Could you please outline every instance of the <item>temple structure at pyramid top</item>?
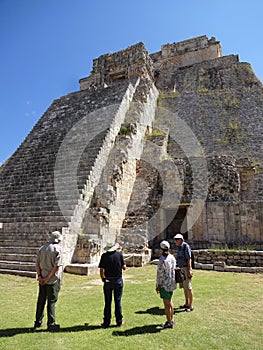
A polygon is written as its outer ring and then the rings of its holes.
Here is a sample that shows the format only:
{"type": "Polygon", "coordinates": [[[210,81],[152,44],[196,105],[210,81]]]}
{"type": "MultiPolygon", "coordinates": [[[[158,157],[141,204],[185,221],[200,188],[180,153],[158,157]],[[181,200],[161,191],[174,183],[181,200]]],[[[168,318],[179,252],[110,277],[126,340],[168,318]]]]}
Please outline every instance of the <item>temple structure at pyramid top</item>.
{"type": "Polygon", "coordinates": [[[179,67],[188,66],[200,62],[217,58],[222,56],[222,51],[220,43],[213,36],[210,40],[205,36],[194,38],[180,42],[171,44],[166,44],[162,46],[161,51],[155,53],[149,54],[142,42],[136,44],[118,52],[105,54],[93,60],[93,68],[89,77],[80,80],[80,90],[100,87],[98,86],[107,86],[124,79],[130,79],[140,77],[158,81],[158,77],[162,77],[157,85],[161,88],[168,88],[166,78],[179,67]]]}

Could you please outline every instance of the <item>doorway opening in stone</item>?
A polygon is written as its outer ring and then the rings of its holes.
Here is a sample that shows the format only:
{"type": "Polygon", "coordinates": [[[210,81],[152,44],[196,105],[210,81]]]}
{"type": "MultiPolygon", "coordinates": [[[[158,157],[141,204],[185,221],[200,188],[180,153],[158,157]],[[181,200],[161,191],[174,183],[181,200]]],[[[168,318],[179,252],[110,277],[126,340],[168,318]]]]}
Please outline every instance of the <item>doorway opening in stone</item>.
{"type": "MultiPolygon", "coordinates": [[[[185,227],[182,227],[185,217],[186,219],[187,211],[187,206],[179,206],[179,207],[176,214],[174,210],[165,209],[165,220],[167,223],[170,222],[168,226],[166,227],[165,232],[165,238],[170,244],[172,249],[176,248],[175,243],[173,237],[178,233],[182,233],[182,231],[185,231],[185,227]]],[[[183,233],[184,239],[187,240],[188,238],[188,231],[184,232],[183,233]]]]}
{"type": "Polygon", "coordinates": [[[170,244],[171,250],[177,250],[176,246],[175,241],[173,237],[178,233],[183,233],[184,239],[187,240],[188,238],[188,232],[185,228],[185,223],[183,228],[182,226],[187,214],[188,205],[180,205],[178,210],[174,209],[162,209],[161,211],[160,220],[164,228],[161,233],[156,236],[148,242],[149,247],[152,251],[153,258],[156,258],[158,252],[160,248],[160,242],[163,240],[167,240],[170,244]]]}
{"type": "Polygon", "coordinates": [[[112,73],[108,74],[110,75],[110,78],[112,82],[124,80],[128,77],[126,77],[126,73],[125,71],[121,71],[116,73],[112,73]]]}

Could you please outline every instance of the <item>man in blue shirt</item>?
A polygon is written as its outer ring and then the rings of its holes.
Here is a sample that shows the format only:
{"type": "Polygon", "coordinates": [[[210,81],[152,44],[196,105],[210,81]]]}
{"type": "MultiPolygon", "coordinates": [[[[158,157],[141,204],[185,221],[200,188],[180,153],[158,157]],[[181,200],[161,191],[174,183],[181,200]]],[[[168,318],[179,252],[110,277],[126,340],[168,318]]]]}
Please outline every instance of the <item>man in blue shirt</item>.
{"type": "Polygon", "coordinates": [[[186,309],[185,310],[186,312],[190,312],[194,309],[192,305],[193,299],[193,293],[191,280],[193,275],[192,271],[191,250],[190,246],[184,241],[184,238],[182,234],[178,233],[174,237],[177,248],[178,248],[176,258],[177,266],[181,267],[184,273],[185,277],[185,281],[179,284],[180,288],[184,289],[185,300],[185,304],[179,307],[186,309]]]}

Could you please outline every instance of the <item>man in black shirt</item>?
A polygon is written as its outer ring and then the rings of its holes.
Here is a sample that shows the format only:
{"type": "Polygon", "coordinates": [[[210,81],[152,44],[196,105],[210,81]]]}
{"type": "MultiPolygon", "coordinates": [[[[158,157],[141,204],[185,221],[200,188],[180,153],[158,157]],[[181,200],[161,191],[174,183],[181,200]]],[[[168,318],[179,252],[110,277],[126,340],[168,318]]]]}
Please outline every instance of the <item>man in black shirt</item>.
{"type": "Polygon", "coordinates": [[[112,244],[108,243],[104,249],[106,252],[102,254],[99,265],[101,278],[104,283],[103,292],[104,290],[104,299],[105,303],[104,312],[104,319],[102,325],[103,329],[109,327],[111,319],[111,311],[112,293],[114,294],[115,310],[115,315],[117,327],[123,325],[123,320],[121,302],[123,287],[122,270],[126,269],[122,253],[118,251],[119,245],[118,243],[112,244]]]}

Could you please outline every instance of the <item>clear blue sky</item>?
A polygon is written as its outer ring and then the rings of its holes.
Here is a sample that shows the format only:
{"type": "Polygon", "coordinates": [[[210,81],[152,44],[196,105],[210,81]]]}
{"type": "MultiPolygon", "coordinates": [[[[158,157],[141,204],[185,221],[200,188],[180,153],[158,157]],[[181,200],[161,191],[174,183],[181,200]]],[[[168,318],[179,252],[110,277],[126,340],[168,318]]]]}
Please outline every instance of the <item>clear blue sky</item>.
{"type": "Polygon", "coordinates": [[[238,54],[240,61],[250,63],[257,76],[263,81],[263,46],[262,42],[263,0],[222,0],[218,1],[204,0],[161,0],[133,0],[129,1],[117,0],[0,0],[0,48],[1,52],[0,77],[0,119],[1,125],[0,152],[0,165],[15,151],[38,120],[54,100],[71,92],[79,90],[79,79],[88,76],[92,67],[92,60],[102,54],[117,51],[141,41],[144,43],[149,53],[159,51],[163,44],[177,42],[201,35],[214,36],[220,41],[223,49],[223,55],[238,54]]]}

